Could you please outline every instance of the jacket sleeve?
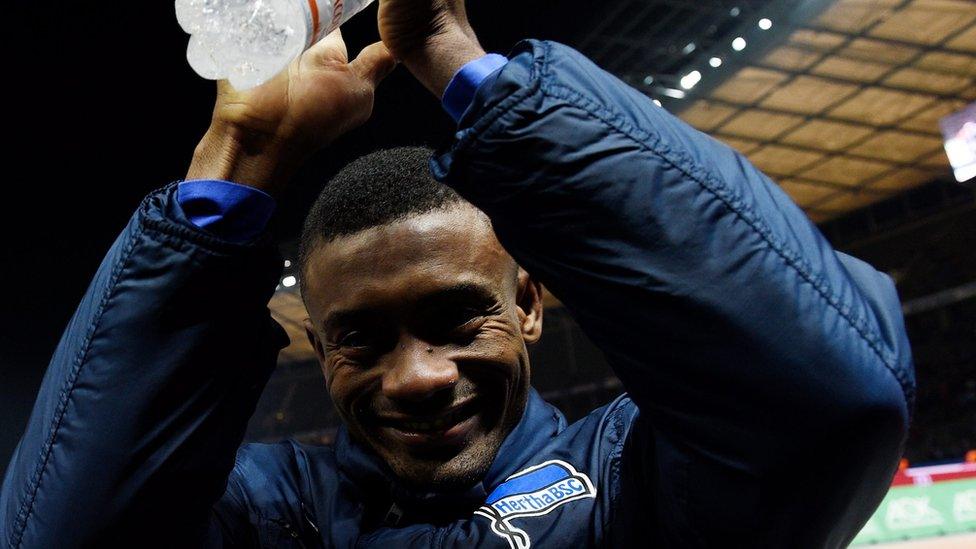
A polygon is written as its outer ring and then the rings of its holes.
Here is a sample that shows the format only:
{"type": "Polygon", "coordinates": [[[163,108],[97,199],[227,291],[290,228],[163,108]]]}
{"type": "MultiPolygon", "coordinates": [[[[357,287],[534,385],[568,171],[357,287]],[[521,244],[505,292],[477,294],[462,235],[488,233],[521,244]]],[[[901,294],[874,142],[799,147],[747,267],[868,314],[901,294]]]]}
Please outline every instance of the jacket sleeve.
{"type": "Polygon", "coordinates": [[[287,337],[270,316],[266,306],[280,275],[279,255],[269,242],[241,246],[216,239],[188,222],[177,205],[175,184],[148,197],[107,254],[52,358],[26,431],[7,470],[0,496],[0,544],[6,547],[135,546],[186,546],[203,543],[207,536],[221,537],[211,506],[221,499],[249,418],[287,337]]]}
{"type": "Polygon", "coordinates": [[[520,45],[507,65],[484,82],[463,119],[453,148],[431,161],[434,174],[489,215],[502,245],[561,300],[607,357],[641,411],[634,455],[656,499],[652,517],[639,517],[642,529],[652,522],[669,545],[840,546],[852,538],[882,498],[901,454],[914,388],[913,369],[897,296],[891,280],[862,262],[835,252],[791,200],[741,155],[681,122],[571,49],[554,43],[529,41],[520,45]]]}

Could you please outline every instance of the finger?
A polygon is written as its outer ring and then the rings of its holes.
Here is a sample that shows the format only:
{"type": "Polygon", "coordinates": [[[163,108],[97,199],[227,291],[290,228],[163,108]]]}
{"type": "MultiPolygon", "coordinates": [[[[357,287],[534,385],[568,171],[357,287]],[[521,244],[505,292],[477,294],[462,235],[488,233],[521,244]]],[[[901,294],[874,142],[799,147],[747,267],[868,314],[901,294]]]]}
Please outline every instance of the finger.
{"type": "Polygon", "coordinates": [[[362,78],[372,83],[374,87],[378,84],[396,68],[397,62],[392,54],[386,46],[381,42],[376,42],[362,50],[357,58],[350,63],[350,67],[362,78]]]}
{"type": "Polygon", "coordinates": [[[233,87],[230,83],[228,79],[222,79],[217,81],[217,95],[218,97],[226,95],[234,91],[233,87]]]}
{"type": "Polygon", "coordinates": [[[348,55],[347,48],[342,36],[341,29],[337,29],[315,44],[305,53],[317,62],[339,62],[346,63],[348,60],[348,55]]]}

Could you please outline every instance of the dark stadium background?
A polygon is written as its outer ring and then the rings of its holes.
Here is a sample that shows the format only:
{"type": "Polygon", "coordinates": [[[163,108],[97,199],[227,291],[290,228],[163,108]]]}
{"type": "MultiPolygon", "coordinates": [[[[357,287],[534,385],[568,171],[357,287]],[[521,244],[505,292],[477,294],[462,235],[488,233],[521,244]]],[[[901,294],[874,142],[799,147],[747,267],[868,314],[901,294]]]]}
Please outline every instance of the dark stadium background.
{"type": "MultiPolygon", "coordinates": [[[[4,133],[2,259],[2,306],[0,312],[0,462],[4,468],[25,424],[47,362],[66,323],[101,258],[142,197],[150,191],[183,176],[196,141],[207,127],[214,86],[194,76],[183,58],[186,38],[176,23],[171,0],[149,2],[16,3],[8,28],[3,108],[4,133]]],[[[974,200],[972,191],[942,179],[826,224],[822,228],[837,246],[897,275],[902,296],[907,302],[976,280],[975,216],[958,213],[974,200]]],[[[976,302],[973,298],[921,309],[907,318],[918,367],[919,395],[917,418],[907,454],[914,461],[959,460],[976,442],[976,302]]],[[[436,102],[400,68],[380,90],[374,120],[317,157],[282,200],[276,230],[287,239],[294,237],[306,207],[332,172],[352,158],[378,146],[424,143],[435,146],[448,140],[452,126],[436,102]]],[[[563,311],[547,311],[545,343],[535,352],[537,384],[573,418],[602,403],[619,391],[601,358],[563,311]]],[[[601,15],[591,1],[470,1],[473,21],[488,49],[505,52],[523,35],[573,42],[601,15]]],[[[362,15],[344,29],[351,51],[376,39],[372,15],[362,15]]],[[[251,432],[268,437],[310,427],[258,416],[251,432]]],[[[329,413],[327,404],[309,402],[309,408],[329,413]]],[[[764,2],[738,2],[757,10],[764,2]]]]}

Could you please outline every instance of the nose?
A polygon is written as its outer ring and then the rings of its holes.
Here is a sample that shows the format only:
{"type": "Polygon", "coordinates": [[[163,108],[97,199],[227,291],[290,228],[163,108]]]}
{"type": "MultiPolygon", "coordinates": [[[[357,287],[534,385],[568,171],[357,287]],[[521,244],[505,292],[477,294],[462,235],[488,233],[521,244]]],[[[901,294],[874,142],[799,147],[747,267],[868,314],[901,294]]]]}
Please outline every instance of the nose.
{"type": "Polygon", "coordinates": [[[390,355],[390,365],[384,373],[382,381],[382,390],[384,395],[391,400],[411,402],[421,402],[454,387],[458,381],[459,374],[456,364],[436,348],[416,339],[402,342],[390,355]]]}

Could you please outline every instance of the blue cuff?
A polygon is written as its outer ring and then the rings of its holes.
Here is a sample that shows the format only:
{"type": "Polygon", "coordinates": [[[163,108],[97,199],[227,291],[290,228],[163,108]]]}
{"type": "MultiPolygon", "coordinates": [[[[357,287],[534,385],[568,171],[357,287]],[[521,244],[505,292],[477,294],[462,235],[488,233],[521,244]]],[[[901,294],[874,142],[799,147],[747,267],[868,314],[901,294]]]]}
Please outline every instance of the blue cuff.
{"type": "Polygon", "coordinates": [[[463,115],[473,101],[476,91],[486,78],[509,62],[506,57],[496,54],[488,54],[466,64],[456,73],[446,88],[442,101],[443,106],[456,122],[460,121],[463,115]]]}
{"type": "Polygon", "coordinates": [[[187,218],[196,226],[222,239],[239,244],[252,241],[263,233],[276,207],[276,203],[272,197],[259,189],[220,180],[193,180],[180,183],[177,190],[177,200],[187,218]]]}

